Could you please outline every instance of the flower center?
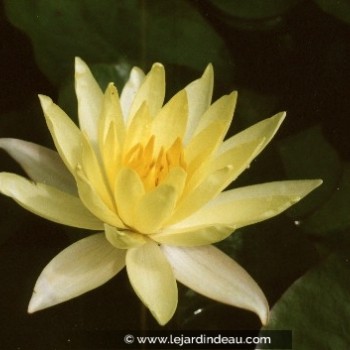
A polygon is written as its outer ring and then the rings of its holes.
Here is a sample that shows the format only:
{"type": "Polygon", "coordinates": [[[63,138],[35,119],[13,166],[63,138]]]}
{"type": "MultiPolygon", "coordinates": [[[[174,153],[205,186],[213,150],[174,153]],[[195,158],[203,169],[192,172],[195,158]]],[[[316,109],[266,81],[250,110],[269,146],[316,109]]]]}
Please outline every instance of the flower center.
{"type": "Polygon", "coordinates": [[[124,165],[134,170],[138,173],[144,184],[146,190],[150,190],[159,185],[167,176],[173,167],[181,167],[186,170],[186,163],[184,159],[184,154],[182,142],[180,138],[177,138],[170,147],[166,151],[163,146],[156,154],[154,148],[155,139],[154,134],[149,140],[145,146],[139,143],[133,146],[126,154],[124,158],[124,165]]]}

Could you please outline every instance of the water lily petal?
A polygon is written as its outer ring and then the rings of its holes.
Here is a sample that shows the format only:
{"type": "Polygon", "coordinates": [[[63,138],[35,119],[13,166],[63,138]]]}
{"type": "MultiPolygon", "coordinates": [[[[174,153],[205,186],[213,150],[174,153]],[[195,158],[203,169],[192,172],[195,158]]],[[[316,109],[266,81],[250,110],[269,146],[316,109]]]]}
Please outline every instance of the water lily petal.
{"type": "Polygon", "coordinates": [[[69,117],[64,113],[62,109],[52,102],[52,101],[48,96],[39,95],[40,102],[46,119],[46,121],[56,147],[62,159],[68,168],[73,174],[80,157],[81,149],[81,133],[79,129],[69,117]]]}
{"type": "Polygon", "coordinates": [[[259,317],[263,325],[268,321],[269,308],[268,303],[261,289],[248,273],[244,269],[228,256],[215,247],[210,246],[184,248],[165,246],[161,247],[172,267],[177,280],[195,291],[203,295],[220,302],[255,312],[259,317]]]}
{"type": "Polygon", "coordinates": [[[221,183],[217,183],[217,187],[212,189],[213,193],[214,193],[212,197],[202,197],[200,192],[198,190],[188,195],[190,200],[193,197],[198,196],[202,199],[201,206],[205,204],[204,200],[208,201],[216,194],[220,192],[239,176],[243,171],[247,169],[260,150],[262,145],[265,143],[265,139],[256,139],[245,143],[239,144],[223,153],[208,160],[207,162],[203,161],[194,172],[188,184],[188,188],[192,189],[196,189],[198,185],[202,186],[206,184],[208,176],[212,176],[217,173],[220,174],[220,169],[224,169],[228,168],[230,169],[222,179],[221,183]]]}
{"type": "Polygon", "coordinates": [[[99,141],[100,149],[104,148],[103,146],[106,141],[106,137],[110,128],[111,123],[114,123],[116,130],[116,144],[119,148],[123,144],[125,137],[126,130],[123,118],[123,114],[121,108],[118,92],[116,88],[113,83],[110,83],[105,91],[102,108],[101,117],[99,123],[99,141]]]}
{"type": "Polygon", "coordinates": [[[171,267],[157,244],[150,241],[140,247],[129,249],[126,256],[126,267],[130,282],[136,293],[143,303],[148,307],[152,314],[161,325],[166,324],[171,318],[176,310],[178,297],[176,281],[171,267]]]}
{"type": "Polygon", "coordinates": [[[228,139],[218,148],[217,156],[225,152],[242,144],[254,141],[254,140],[263,139],[265,140],[261,146],[256,156],[260,153],[271,140],[281,125],[286,115],[285,111],[277,114],[272,117],[265,119],[244,130],[228,139]]]}
{"type": "Polygon", "coordinates": [[[237,101],[237,92],[233,91],[231,94],[223,96],[214,102],[206,111],[202,116],[194,133],[196,135],[203,130],[210,126],[214,121],[220,120],[225,126],[222,132],[223,132],[222,139],[223,139],[228,130],[228,129],[233,118],[236,105],[237,101]]]}
{"type": "Polygon", "coordinates": [[[97,217],[103,222],[120,228],[124,228],[125,226],[122,221],[117,214],[117,211],[112,211],[102,200],[99,195],[81,170],[77,169],[77,175],[76,180],[77,182],[79,195],[81,200],[88,209],[97,217]]]}
{"type": "Polygon", "coordinates": [[[138,110],[131,121],[129,125],[127,130],[127,134],[124,146],[124,151],[125,153],[131,149],[136,144],[146,144],[151,136],[151,127],[153,119],[150,114],[149,109],[146,103],[143,103],[138,110]]]}
{"type": "Polygon", "coordinates": [[[31,179],[36,182],[40,182],[57,188],[63,191],[72,194],[77,194],[76,184],[73,176],[68,170],[57,152],[37,144],[12,138],[2,138],[0,141],[0,147],[10,154],[22,167],[31,179]]]}
{"type": "Polygon", "coordinates": [[[120,102],[121,100],[121,106],[123,113],[124,121],[126,122],[130,113],[130,109],[133,102],[135,98],[136,94],[145,78],[145,74],[141,69],[137,67],[133,67],[130,73],[129,78],[125,85],[121,93],[120,102]]]}
{"type": "Polygon", "coordinates": [[[213,68],[211,64],[209,64],[203,74],[202,77],[194,81],[188,85],[185,89],[187,93],[188,97],[188,104],[189,114],[187,128],[186,133],[184,139],[184,143],[187,144],[191,138],[198,124],[203,113],[207,110],[210,105],[212,97],[213,92],[214,76],[213,68]]]}
{"type": "Polygon", "coordinates": [[[162,145],[166,149],[170,147],[174,142],[178,138],[182,139],[184,135],[186,129],[188,113],[188,108],[187,95],[185,90],[181,90],[181,91],[171,98],[169,102],[165,105],[154,119],[152,125],[152,135],[155,135],[155,139],[156,153],[162,145]]]}
{"type": "Polygon", "coordinates": [[[213,224],[231,225],[236,228],[252,224],[272,217],[282,212],[297,202],[321,184],[322,180],[295,180],[293,181],[284,181],[261,184],[239,188],[223,192],[212,201],[192,215],[183,221],[178,223],[172,227],[173,230],[200,225],[213,224]]]}
{"type": "Polygon", "coordinates": [[[0,173],[0,192],[12,198],[20,205],[26,209],[40,216],[52,221],[62,224],[70,226],[94,230],[103,228],[103,223],[96,217],[87,210],[78,197],[69,194],[47,185],[39,183],[35,183],[21,176],[9,173],[0,173]]]}
{"type": "Polygon", "coordinates": [[[171,214],[174,209],[178,194],[175,188],[166,184],[162,184],[144,195],[140,200],[135,210],[134,223],[134,227],[140,232],[147,234],[153,233],[159,229],[163,223],[171,214]]]}
{"type": "Polygon", "coordinates": [[[177,200],[181,196],[186,183],[187,172],[181,167],[177,166],[172,168],[169,172],[169,173],[162,183],[162,184],[171,186],[172,187],[176,190],[177,196],[177,200]]]}
{"type": "Polygon", "coordinates": [[[113,187],[112,184],[114,184],[116,175],[121,162],[122,147],[118,143],[117,129],[115,124],[116,123],[112,122],[109,124],[109,128],[104,139],[101,143],[100,150],[101,162],[103,166],[104,172],[106,174],[106,178],[111,187],[113,187]]]}
{"type": "Polygon", "coordinates": [[[75,63],[75,87],[78,103],[78,113],[80,129],[87,134],[90,141],[96,147],[98,143],[98,127],[103,101],[103,95],[102,91],[85,62],[76,56],[75,63]]]}
{"type": "Polygon", "coordinates": [[[201,225],[194,227],[184,228],[180,229],[175,226],[175,228],[171,227],[167,227],[160,233],[154,234],[150,237],[155,241],[161,244],[176,246],[186,247],[195,246],[199,246],[211,244],[218,242],[226,238],[231,235],[235,228],[227,225],[214,224],[212,225],[201,225]]]}
{"type": "Polygon", "coordinates": [[[92,146],[88,140],[85,133],[83,134],[82,141],[82,150],[80,166],[82,171],[85,175],[91,185],[99,195],[99,196],[103,201],[108,206],[110,210],[114,210],[115,208],[114,202],[112,196],[111,190],[108,185],[106,174],[102,171],[100,163],[96,155],[92,146]]]}
{"type": "Polygon", "coordinates": [[[175,211],[166,223],[168,225],[173,224],[189,216],[196,211],[213,198],[219,193],[222,185],[228,178],[232,170],[232,166],[228,166],[218,170],[211,174],[199,185],[190,193],[186,195],[182,201],[178,204],[175,211]]]}
{"type": "Polygon", "coordinates": [[[225,125],[222,121],[216,121],[196,135],[189,143],[185,149],[185,158],[188,165],[187,168],[190,174],[194,173],[197,169],[210,159],[210,155],[215,152],[221,141],[224,133],[225,125]]]}
{"type": "Polygon", "coordinates": [[[115,227],[105,224],[105,231],[106,239],[115,247],[119,249],[128,249],[142,245],[147,242],[147,238],[143,235],[139,233],[128,230],[119,230],[115,227]]]}
{"type": "Polygon", "coordinates": [[[139,109],[144,102],[145,102],[148,107],[150,114],[154,117],[159,111],[162,107],[165,95],[165,74],[163,65],[156,63],[152,66],[152,70],[148,73],[137,92],[134,100],[131,106],[130,111],[130,116],[127,122],[130,122],[135,114],[139,109]]]}
{"type": "Polygon", "coordinates": [[[133,225],[135,214],[134,216],[135,209],[140,199],[145,193],[144,187],[142,182],[138,174],[133,170],[129,168],[122,168],[119,172],[115,184],[115,190],[114,195],[117,207],[118,212],[123,221],[129,226],[133,225]]]}
{"type": "Polygon", "coordinates": [[[125,264],[125,250],[120,250],[115,248],[108,242],[103,233],[98,233],[83,239],[75,243],[68,247],[56,256],[44,269],[40,275],[35,285],[32,297],[28,307],[28,312],[32,313],[74,298],[100,286],[108,281],[124,268],[125,264]]]}

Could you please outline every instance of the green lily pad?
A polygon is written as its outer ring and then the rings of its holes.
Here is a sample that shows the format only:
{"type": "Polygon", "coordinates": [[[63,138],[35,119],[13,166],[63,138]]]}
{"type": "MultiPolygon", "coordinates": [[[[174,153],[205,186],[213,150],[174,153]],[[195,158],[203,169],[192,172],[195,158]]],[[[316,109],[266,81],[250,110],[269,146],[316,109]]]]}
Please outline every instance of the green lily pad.
{"type": "Polygon", "coordinates": [[[321,187],[288,211],[291,216],[297,219],[296,224],[305,232],[317,236],[334,235],[334,233],[343,232],[350,229],[350,219],[349,215],[350,201],[350,165],[342,161],[335,149],[330,145],[323,135],[320,127],[315,127],[303,131],[280,142],[279,149],[283,164],[289,178],[321,178],[324,182],[321,187]]]}
{"type": "Polygon", "coordinates": [[[135,0],[103,0],[71,1],[39,0],[29,1],[5,1],[6,12],[11,23],[25,32],[31,39],[34,49],[37,62],[41,69],[51,81],[59,85],[67,74],[71,72],[74,56],[80,56],[90,64],[95,63],[111,63],[120,65],[126,62],[132,65],[140,65],[144,68],[148,68],[155,61],[184,66],[196,70],[203,70],[209,62],[213,63],[218,74],[223,80],[227,80],[229,76],[227,68],[231,61],[229,54],[223,41],[207,21],[199,13],[191,3],[183,0],[172,0],[152,2],[142,2],[135,0]]]}
{"type": "Polygon", "coordinates": [[[336,254],[331,256],[321,264],[310,271],[292,285],[272,309],[269,325],[263,329],[269,330],[278,329],[289,329],[293,331],[293,348],[298,350],[323,349],[348,349],[350,345],[350,338],[349,334],[350,324],[350,281],[349,277],[350,269],[350,264],[349,255],[340,254],[336,254]]]}
{"type": "Polygon", "coordinates": [[[288,178],[293,179],[322,179],[324,184],[288,211],[290,215],[297,218],[302,217],[311,213],[318,209],[324,202],[328,200],[339,185],[339,180],[342,175],[342,163],[340,158],[335,150],[328,142],[324,136],[320,127],[316,126],[289,137],[279,143],[279,152],[288,178]]]}
{"type": "Polygon", "coordinates": [[[350,4],[348,0],[339,0],[335,1],[331,0],[314,0],[315,3],[325,12],[349,24],[350,22],[350,4]]]}
{"type": "Polygon", "coordinates": [[[331,234],[335,232],[341,232],[350,229],[350,217],[349,213],[350,203],[350,164],[346,164],[338,185],[332,195],[326,203],[304,221],[301,224],[303,230],[317,235],[331,234]]]}
{"type": "Polygon", "coordinates": [[[301,0],[286,0],[282,1],[278,0],[252,0],[248,1],[244,0],[211,0],[210,2],[215,6],[227,14],[231,16],[246,19],[261,19],[275,17],[283,14],[289,10],[301,0]]]}

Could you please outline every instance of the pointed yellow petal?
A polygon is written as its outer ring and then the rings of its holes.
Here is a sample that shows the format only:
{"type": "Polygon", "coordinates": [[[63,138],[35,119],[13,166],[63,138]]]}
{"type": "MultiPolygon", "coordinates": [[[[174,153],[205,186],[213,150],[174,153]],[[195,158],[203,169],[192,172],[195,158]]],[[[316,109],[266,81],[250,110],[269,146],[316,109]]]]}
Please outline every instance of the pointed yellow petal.
{"type": "Polygon", "coordinates": [[[131,227],[133,227],[134,221],[134,216],[135,209],[140,199],[145,193],[144,187],[142,182],[138,174],[134,170],[127,168],[122,168],[119,172],[117,176],[115,187],[115,191],[114,195],[119,215],[125,223],[131,227]]]}
{"type": "MultiPolygon", "coordinates": [[[[130,112],[130,118],[132,119],[135,114],[139,109],[144,102],[145,102],[147,106],[152,117],[154,117],[158,113],[161,108],[163,104],[165,93],[165,75],[164,68],[160,63],[155,63],[152,67],[151,71],[147,75],[145,79],[137,92],[134,100],[131,107],[130,112]]],[[[127,121],[130,122],[130,119],[127,121]]]]}
{"type": "Polygon", "coordinates": [[[106,176],[103,171],[92,146],[88,140],[85,134],[83,134],[82,141],[82,150],[81,161],[79,165],[86,178],[102,200],[109,208],[111,210],[115,210],[115,207],[113,199],[111,190],[108,185],[107,181],[106,176]]]}
{"type": "Polygon", "coordinates": [[[97,217],[103,222],[120,228],[124,228],[125,226],[119,217],[116,212],[112,211],[102,200],[99,195],[89,181],[85,176],[82,171],[78,169],[77,174],[76,180],[77,182],[79,195],[81,200],[88,209],[97,217]]]}
{"type": "Polygon", "coordinates": [[[78,112],[80,129],[87,134],[90,141],[96,147],[98,143],[98,130],[99,118],[101,114],[103,99],[103,94],[99,86],[85,62],[76,56],[75,63],[75,87],[78,103],[78,112]]]}
{"type": "Polygon", "coordinates": [[[40,102],[46,119],[46,121],[56,147],[63,161],[73,174],[80,157],[81,151],[81,133],[79,129],[67,115],[47,96],[39,95],[40,102]]]}
{"type": "Polygon", "coordinates": [[[169,173],[162,183],[162,184],[171,186],[172,187],[176,190],[177,195],[177,199],[181,196],[186,183],[187,172],[181,167],[177,166],[178,167],[173,167],[169,172],[169,173]]]}
{"type": "Polygon", "coordinates": [[[186,248],[182,248],[166,246],[162,246],[161,248],[173,268],[176,279],[193,290],[203,295],[220,302],[255,312],[261,320],[262,324],[266,324],[268,320],[269,308],[265,295],[257,284],[252,278],[244,269],[228,256],[213,246],[209,246],[186,248]]]}
{"type": "Polygon", "coordinates": [[[47,185],[39,183],[35,183],[25,178],[15,174],[7,173],[0,173],[0,192],[12,198],[20,205],[31,212],[52,221],[66,225],[93,230],[102,229],[104,224],[96,217],[88,211],[79,198],[47,185]]]}
{"type": "Polygon", "coordinates": [[[120,100],[121,102],[121,106],[123,113],[124,121],[127,122],[130,113],[130,109],[133,102],[135,98],[136,94],[145,78],[145,74],[141,69],[137,67],[133,67],[133,69],[131,70],[129,78],[124,87],[122,91],[120,100]]]}
{"type": "Polygon", "coordinates": [[[225,126],[223,122],[217,121],[218,122],[213,122],[210,126],[203,130],[194,137],[189,143],[185,149],[185,159],[188,165],[188,172],[191,174],[201,166],[205,162],[209,159],[211,154],[214,153],[217,148],[221,143],[224,132],[225,126]]]}
{"type": "Polygon", "coordinates": [[[216,157],[212,161],[209,165],[206,170],[209,173],[213,173],[218,170],[229,166],[231,170],[226,179],[222,183],[219,191],[221,191],[225,188],[250,166],[251,163],[260,151],[262,146],[266,144],[265,139],[255,139],[249,142],[240,144],[235,147],[230,149],[216,157]]]}
{"type": "Polygon", "coordinates": [[[76,184],[74,178],[68,170],[57,152],[45,147],[33,143],[11,138],[2,138],[0,141],[0,147],[10,154],[22,167],[31,179],[56,188],[68,193],[73,194],[77,194],[76,184]]]}
{"type": "Polygon", "coordinates": [[[144,103],[138,110],[131,121],[128,128],[125,142],[124,147],[124,153],[131,149],[134,145],[139,143],[143,144],[147,143],[151,136],[151,132],[152,118],[149,112],[148,106],[144,103]]]}
{"type": "Polygon", "coordinates": [[[154,189],[154,190],[145,194],[140,200],[135,210],[134,224],[133,227],[144,234],[148,234],[156,232],[162,225],[165,220],[170,216],[174,209],[177,198],[177,193],[175,188],[166,184],[162,184],[154,189]]]}
{"type": "Polygon", "coordinates": [[[99,233],[83,239],[71,245],[56,256],[44,269],[37,280],[28,309],[29,314],[71,299],[85,293],[98,287],[105,283],[117,274],[125,265],[125,250],[120,250],[115,248],[105,239],[104,234],[99,233]]]}
{"type": "Polygon", "coordinates": [[[218,170],[210,175],[199,185],[180,202],[177,207],[175,212],[167,222],[167,225],[173,224],[183,219],[191,214],[196,211],[213,198],[221,191],[221,186],[226,180],[230,174],[232,167],[230,166],[218,170]]]}
{"type": "Polygon", "coordinates": [[[106,137],[108,133],[111,123],[114,123],[116,130],[116,135],[117,139],[115,143],[119,148],[123,143],[125,138],[125,134],[126,130],[124,122],[117,89],[116,88],[113,83],[110,83],[107,88],[104,96],[101,115],[99,128],[100,134],[99,138],[100,146],[104,145],[106,137]]]}
{"type": "Polygon", "coordinates": [[[127,251],[126,260],[126,267],[130,282],[137,295],[157,320],[159,324],[164,325],[170,320],[176,310],[178,297],[177,292],[177,285],[171,268],[167,260],[156,243],[149,241],[150,242],[138,248],[133,248],[127,251]]]}
{"type": "Polygon", "coordinates": [[[129,230],[119,230],[115,227],[105,224],[105,231],[106,239],[115,247],[119,249],[128,249],[136,247],[145,244],[147,241],[146,236],[129,230]]]}
{"type": "Polygon", "coordinates": [[[252,126],[233,136],[227,140],[219,147],[217,156],[241,144],[251,142],[258,139],[264,139],[265,141],[261,146],[257,156],[271,140],[276,133],[283,121],[286,115],[284,111],[274,116],[257,123],[252,126]]]}
{"type": "Polygon", "coordinates": [[[224,127],[223,131],[222,140],[228,129],[233,118],[234,113],[237,101],[237,92],[233,91],[230,95],[223,96],[213,103],[202,116],[194,133],[194,136],[200,132],[211,125],[214,122],[219,120],[223,123],[224,127]]]}
{"type": "Polygon", "coordinates": [[[206,245],[218,242],[226,238],[231,235],[234,230],[233,227],[217,224],[211,225],[200,225],[195,227],[185,228],[168,227],[164,229],[161,233],[151,235],[151,238],[155,241],[161,244],[176,246],[188,247],[193,246],[199,246],[206,245]]]}
{"type": "Polygon", "coordinates": [[[188,228],[199,225],[210,225],[214,223],[225,225],[230,225],[237,228],[255,223],[272,217],[277,215],[297,202],[308,194],[323,182],[320,180],[296,180],[292,181],[284,181],[267,183],[244,187],[223,192],[215,199],[199,210],[191,216],[174,226],[172,230],[188,228]]]}
{"type": "Polygon", "coordinates": [[[184,143],[187,144],[191,138],[203,114],[210,106],[212,97],[214,80],[214,75],[213,68],[211,64],[209,64],[203,74],[202,77],[194,81],[188,85],[185,89],[188,95],[189,113],[188,124],[186,132],[184,139],[184,143]]]}
{"type": "Polygon", "coordinates": [[[117,172],[122,160],[122,147],[118,143],[118,139],[116,126],[114,122],[110,122],[109,128],[103,141],[103,143],[101,139],[100,152],[101,163],[103,167],[106,178],[107,183],[108,182],[110,187],[112,188],[114,183],[115,183],[115,179],[117,172]]]}
{"type": "Polygon", "coordinates": [[[256,154],[264,140],[257,139],[245,144],[242,144],[231,150],[229,150],[217,158],[210,164],[202,169],[200,168],[189,181],[188,188],[196,188],[191,192],[187,193],[183,200],[178,206],[174,214],[169,221],[168,224],[172,224],[182,220],[199,209],[216,196],[225,188],[240,174],[248,167],[251,161],[255,158],[256,154]]]}
{"type": "Polygon", "coordinates": [[[174,142],[178,138],[182,139],[184,135],[186,128],[188,114],[188,110],[187,95],[184,89],[179,92],[165,105],[154,119],[152,125],[152,135],[155,135],[156,149],[157,151],[162,146],[166,149],[170,147],[174,142]]]}

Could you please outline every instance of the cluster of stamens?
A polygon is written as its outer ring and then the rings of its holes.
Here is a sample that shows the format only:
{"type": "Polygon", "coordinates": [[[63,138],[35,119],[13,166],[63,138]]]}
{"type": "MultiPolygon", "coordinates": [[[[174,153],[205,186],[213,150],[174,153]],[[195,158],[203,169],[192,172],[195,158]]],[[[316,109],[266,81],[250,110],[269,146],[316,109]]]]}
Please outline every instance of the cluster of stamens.
{"type": "Polygon", "coordinates": [[[184,152],[182,142],[180,138],[177,138],[167,150],[162,146],[156,154],[155,149],[155,138],[153,135],[149,140],[145,146],[140,143],[133,146],[126,154],[124,158],[124,165],[134,170],[138,173],[144,184],[146,190],[152,189],[162,183],[166,178],[170,170],[174,167],[181,167],[186,170],[186,165],[184,157],[184,152]]]}

